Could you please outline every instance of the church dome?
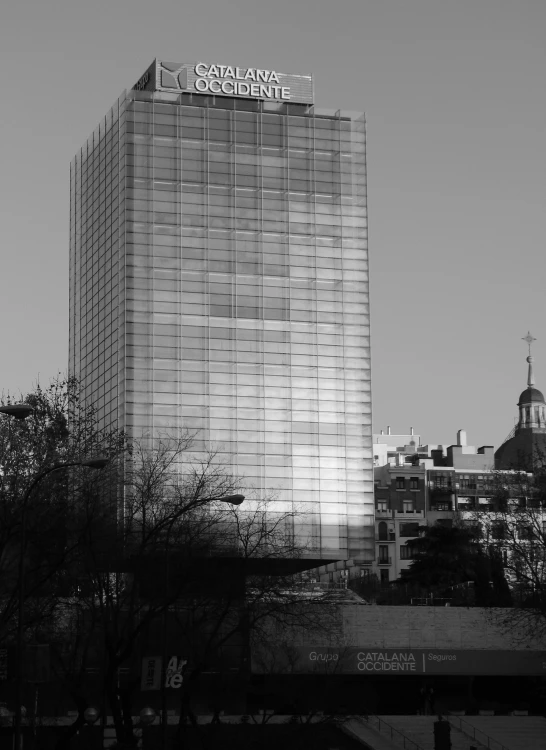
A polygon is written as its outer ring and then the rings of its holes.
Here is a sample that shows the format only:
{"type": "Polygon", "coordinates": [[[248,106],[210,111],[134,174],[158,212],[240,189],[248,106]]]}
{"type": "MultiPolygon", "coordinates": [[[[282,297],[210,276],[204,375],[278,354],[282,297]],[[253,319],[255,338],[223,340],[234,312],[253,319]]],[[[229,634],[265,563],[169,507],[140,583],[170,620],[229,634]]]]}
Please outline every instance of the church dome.
{"type": "Polygon", "coordinates": [[[543,393],[537,389],[533,387],[529,387],[521,393],[519,398],[518,405],[538,402],[545,403],[543,393]]]}

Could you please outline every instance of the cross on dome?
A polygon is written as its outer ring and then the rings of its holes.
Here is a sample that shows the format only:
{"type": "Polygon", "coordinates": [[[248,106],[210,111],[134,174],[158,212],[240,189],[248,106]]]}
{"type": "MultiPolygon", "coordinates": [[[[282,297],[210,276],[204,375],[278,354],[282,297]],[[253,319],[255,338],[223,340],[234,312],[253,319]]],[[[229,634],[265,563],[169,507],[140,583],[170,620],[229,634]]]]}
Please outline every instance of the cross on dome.
{"type": "Polygon", "coordinates": [[[531,354],[531,346],[532,342],[536,340],[528,331],[527,337],[521,338],[527,342],[529,349],[529,355],[526,359],[529,366],[528,371],[528,375],[527,384],[530,389],[534,384],[533,362],[534,360],[531,354]]]}
{"type": "Polygon", "coordinates": [[[530,333],[529,330],[526,336],[521,339],[524,340],[528,343],[529,349],[529,356],[531,356],[531,346],[532,342],[536,340],[530,333]]]}

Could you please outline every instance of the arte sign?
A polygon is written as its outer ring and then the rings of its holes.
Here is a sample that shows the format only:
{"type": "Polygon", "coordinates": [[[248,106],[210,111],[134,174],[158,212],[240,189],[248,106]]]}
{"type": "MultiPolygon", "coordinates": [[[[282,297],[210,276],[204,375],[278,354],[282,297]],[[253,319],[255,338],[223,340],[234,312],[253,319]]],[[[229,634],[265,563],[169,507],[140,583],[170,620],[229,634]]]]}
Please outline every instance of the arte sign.
{"type": "Polygon", "coordinates": [[[178,689],[182,686],[184,669],[188,660],[181,657],[172,656],[167,664],[166,673],[165,687],[178,689]]]}
{"type": "MultiPolygon", "coordinates": [[[[299,647],[296,659],[292,657],[283,668],[277,653],[274,672],[296,672],[294,673],[385,675],[394,674],[497,675],[546,675],[546,652],[500,650],[388,649],[369,647],[326,648],[299,647]]],[[[264,671],[263,664],[267,663],[262,656],[256,664],[256,672],[264,671]]]]}
{"type": "Polygon", "coordinates": [[[226,65],[203,63],[176,63],[156,60],[132,88],[136,90],[143,90],[173,92],[191,92],[214,95],[313,104],[313,75],[279,73],[275,71],[256,68],[244,68],[226,65]]]}
{"type": "MultiPolygon", "coordinates": [[[[158,656],[151,656],[142,658],[141,686],[141,690],[145,691],[152,690],[159,690],[161,686],[162,662],[162,657],[158,656]]],[[[172,688],[177,689],[181,687],[183,682],[183,674],[188,660],[179,656],[172,656],[167,663],[165,673],[165,688],[172,688]]]]}

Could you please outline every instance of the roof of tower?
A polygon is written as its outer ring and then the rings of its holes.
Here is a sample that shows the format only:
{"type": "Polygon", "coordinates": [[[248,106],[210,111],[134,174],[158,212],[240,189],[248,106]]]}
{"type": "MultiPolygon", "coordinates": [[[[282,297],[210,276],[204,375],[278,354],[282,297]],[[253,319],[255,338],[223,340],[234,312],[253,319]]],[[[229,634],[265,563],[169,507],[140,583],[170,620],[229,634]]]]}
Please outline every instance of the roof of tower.
{"type": "Polygon", "coordinates": [[[524,404],[529,403],[533,403],[538,402],[545,403],[544,397],[541,391],[533,387],[529,387],[520,394],[518,406],[524,404]]]}
{"type": "Polygon", "coordinates": [[[531,355],[531,345],[536,339],[528,332],[527,336],[523,338],[529,346],[529,355],[526,359],[528,366],[528,372],[527,387],[520,395],[518,403],[518,406],[530,403],[545,403],[543,393],[534,387],[535,381],[534,383],[533,365],[534,359],[531,355]]]}

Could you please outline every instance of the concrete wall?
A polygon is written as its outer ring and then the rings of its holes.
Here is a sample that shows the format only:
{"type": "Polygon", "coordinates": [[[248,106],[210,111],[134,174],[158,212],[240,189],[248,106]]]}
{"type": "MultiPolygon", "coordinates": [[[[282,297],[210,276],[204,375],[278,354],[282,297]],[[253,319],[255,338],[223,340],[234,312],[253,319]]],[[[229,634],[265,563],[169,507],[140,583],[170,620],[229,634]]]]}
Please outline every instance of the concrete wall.
{"type": "MultiPolygon", "coordinates": [[[[488,650],[546,650],[546,641],[529,639],[519,643],[498,625],[499,618],[508,614],[511,610],[476,608],[416,606],[373,606],[344,605],[339,609],[337,626],[334,630],[333,640],[341,639],[344,645],[364,646],[385,648],[483,649],[488,650]]],[[[321,638],[316,635],[299,636],[299,645],[330,646],[326,633],[321,638]]]]}

